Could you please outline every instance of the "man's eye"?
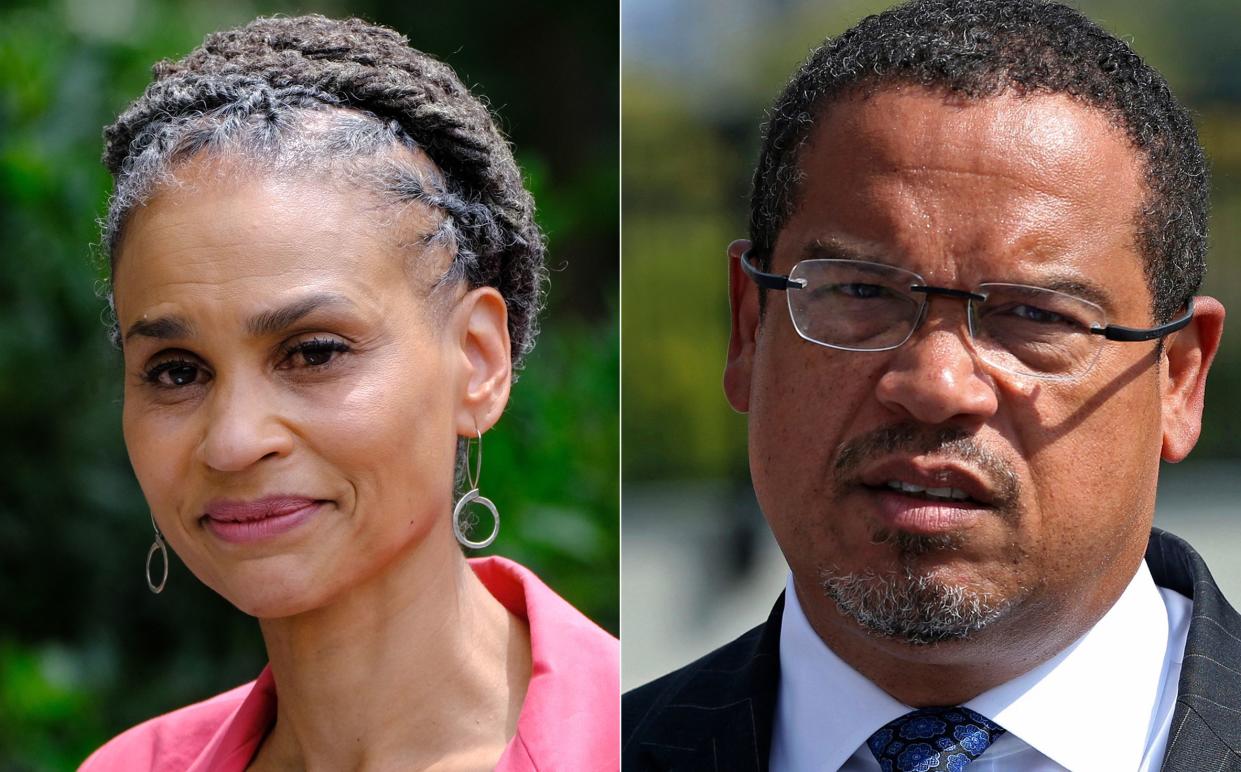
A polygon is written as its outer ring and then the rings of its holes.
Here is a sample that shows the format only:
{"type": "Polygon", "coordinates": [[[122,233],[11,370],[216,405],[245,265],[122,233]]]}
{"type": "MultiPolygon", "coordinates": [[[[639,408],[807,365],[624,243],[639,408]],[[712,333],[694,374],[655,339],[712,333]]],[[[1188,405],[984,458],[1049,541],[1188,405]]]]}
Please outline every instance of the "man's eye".
{"type": "Polygon", "coordinates": [[[1023,320],[1043,324],[1073,324],[1074,320],[1058,313],[1027,304],[1019,304],[1011,307],[1007,312],[1023,320]]]}
{"type": "Polygon", "coordinates": [[[338,355],[350,351],[350,347],[341,340],[323,338],[303,341],[294,344],[285,350],[285,355],[282,365],[289,367],[322,367],[331,363],[338,355]]]}
{"type": "Polygon", "coordinates": [[[864,283],[841,283],[830,286],[831,293],[836,294],[843,295],[849,298],[862,299],[870,299],[885,296],[888,292],[887,288],[879,285],[864,283]]]}
{"type": "Polygon", "coordinates": [[[183,360],[173,360],[160,363],[145,372],[145,380],[154,385],[165,388],[179,388],[205,382],[206,374],[202,368],[191,362],[183,360]]]}

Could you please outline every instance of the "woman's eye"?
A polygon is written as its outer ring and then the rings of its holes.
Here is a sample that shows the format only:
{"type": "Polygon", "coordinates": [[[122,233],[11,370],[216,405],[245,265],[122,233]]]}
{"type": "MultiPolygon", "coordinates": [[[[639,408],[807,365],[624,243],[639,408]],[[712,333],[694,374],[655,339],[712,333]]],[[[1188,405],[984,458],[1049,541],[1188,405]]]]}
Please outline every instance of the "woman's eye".
{"type": "Polygon", "coordinates": [[[324,338],[302,341],[294,344],[286,349],[283,365],[290,367],[320,367],[330,364],[339,354],[348,352],[351,348],[341,340],[324,338]]]}
{"type": "Polygon", "coordinates": [[[205,382],[206,374],[204,370],[196,364],[185,360],[173,360],[160,363],[149,369],[145,374],[145,378],[148,382],[160,387],[169,388],[179,388],[205,382]]]}

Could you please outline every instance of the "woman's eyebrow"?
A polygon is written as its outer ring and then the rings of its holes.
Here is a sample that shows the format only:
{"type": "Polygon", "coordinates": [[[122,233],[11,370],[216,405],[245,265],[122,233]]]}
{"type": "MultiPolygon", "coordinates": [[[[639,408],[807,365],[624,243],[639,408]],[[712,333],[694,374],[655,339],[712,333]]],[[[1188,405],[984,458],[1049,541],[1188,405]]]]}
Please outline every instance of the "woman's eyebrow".
{"type": "MultiPolygon", "coordinates": [[[[291,302],[283,306],[258,313],[245,322],[247,333],[254,337],[265,337],[284,330],[312,312],[327,307],[356,307],[347,296],[336,293],[316,293],[291,302]]],[[[169,315],[155,318],[139,320],[129,327],[123,338],[127,341],[136,336],[164,339],[190,338],[194,336],[194,326],[181,316],[169,315]]]]}
{"type": "Polygon", "coordinates": [[[342,306],[355,307],[353,301],[343,295],[335,293],[317,293],[294,301],[278,308],[261,312],[250,318],[246,324],[247,332],[254,337],[265,337],[284,330],[312,312],[327,307],[338,307],[342,306]]]}
{"type": "Polygon", "coordinates": [[[152,319],[142,319],[131,325],[124,336],[124,340],[128,341],[136,336],[141,336],[159,339],[168,339],[187,338],[193,336],[193,326],[180,316],[163,316],[152,319]]]}

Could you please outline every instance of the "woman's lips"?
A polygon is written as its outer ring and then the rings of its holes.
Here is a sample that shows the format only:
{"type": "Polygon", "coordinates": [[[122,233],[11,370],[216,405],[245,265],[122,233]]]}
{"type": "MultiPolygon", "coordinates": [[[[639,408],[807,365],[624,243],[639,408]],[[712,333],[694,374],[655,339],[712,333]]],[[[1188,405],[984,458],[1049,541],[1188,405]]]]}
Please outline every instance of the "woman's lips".
{"type": "Polygon", "coordinates": [[[232,543],[250,543],[276,537],[292,530],[311,519],[324,502],[320,500],[303,497],[285,496],[277,496],[253,501],[232,501],[218,500],[210,503],[203,518],[204,526],[220,539],[232,543]]]}

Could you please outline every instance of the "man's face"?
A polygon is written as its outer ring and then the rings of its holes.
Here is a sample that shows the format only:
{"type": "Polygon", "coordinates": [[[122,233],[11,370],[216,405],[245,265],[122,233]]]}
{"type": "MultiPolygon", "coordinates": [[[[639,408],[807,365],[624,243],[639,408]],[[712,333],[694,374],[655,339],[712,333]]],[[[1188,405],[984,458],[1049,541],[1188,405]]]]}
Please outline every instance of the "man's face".
{"type": "MultiPolygon", "coordinates": [[[[793,329],[783,293],[769,293],[765,315],[757,312],[757,292],[733,264],[734,335],[725,384],[733,406],[749,412],[750,462],[757,498],[793,571],[798,593],[812,620],[855,632],[883,629],[885,620],[863,619],[868,609],[840,611],[833,599],[887,614],[913,602],[915,623],[930,625],[920,633],[887,631],[904,640],[922,642],[987,630],[1089,627],[1120,594],[1141,560],[1152,519],[1159,458],[1166,449],[1163,414],[1171,387],[1153,343],[1107,343],[1092,370],[1075,380],[1042,380],[1001,371],[980,361],[971,347],[962,300],[932,296],[926,319],[907,344],[889,352],[837,351],[802,340],[793,329]],[[935,625],[952,628],[952,614],[965,615],[954,633],[937,636],[935,625]],[[908,489],[952,489],[947,500],[908,489]]],[[[963,101],[911,86],[835,102],[824,112],[801,153],[798,207],[778,236],[770,270],[787,274],[797,261],[827,251],[916,271],[931,285],[962,289],[994,281],[1048,287],[1074,282],[1094,288],[1111,324],[1151,326],[1151,301],[1135,239],[1135,220],[1144,195],[1141,163],[1124,135],[1103,114],[1063,96],[1001,97],[963,101]]]]}

